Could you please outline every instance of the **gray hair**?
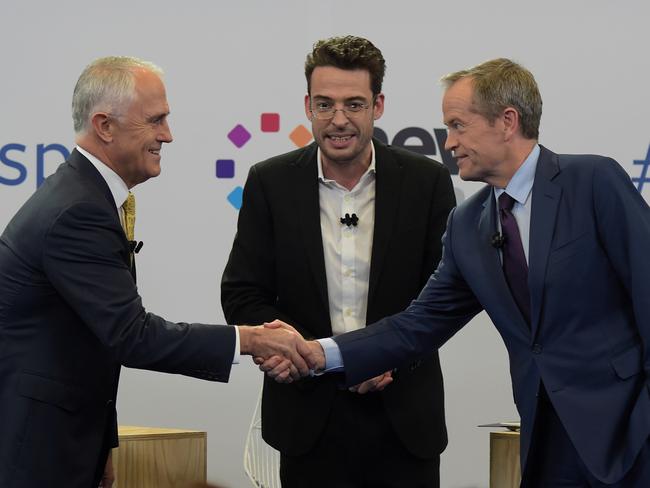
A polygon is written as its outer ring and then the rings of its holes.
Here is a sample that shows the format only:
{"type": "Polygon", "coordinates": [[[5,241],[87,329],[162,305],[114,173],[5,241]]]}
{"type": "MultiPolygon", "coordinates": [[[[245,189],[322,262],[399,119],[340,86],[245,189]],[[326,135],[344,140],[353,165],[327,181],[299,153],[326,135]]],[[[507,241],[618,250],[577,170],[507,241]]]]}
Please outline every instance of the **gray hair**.
{"type": "Polygon", "coordinates": [[[120,110],[133,100],[135,85],[135,71],[144,69],[162,77],[163,71],[153,63],[133,57],[119,56],[110,56],[97,59],[87,66],[79,77],[73,93],[72,104],[72,114],[75,133],[79,134],[87,131],[93,114],[99,111],[120,115],[120,110]]]}
{"type": "Polygon", "coordinates": [[[535,79],[530,71],[513,61],[502,58],[487,61],[474,67],[448,74],[440,80],[447,89],[457,81],[464,78],[470,78],[473,85],[473,101],[479,114],[486,118],[491,123],[508,107],[513,107],[519,113],[522,135],[529,139],[537,139],[539,135],[539,128],[542,112],[542,99],[535,79]]]}

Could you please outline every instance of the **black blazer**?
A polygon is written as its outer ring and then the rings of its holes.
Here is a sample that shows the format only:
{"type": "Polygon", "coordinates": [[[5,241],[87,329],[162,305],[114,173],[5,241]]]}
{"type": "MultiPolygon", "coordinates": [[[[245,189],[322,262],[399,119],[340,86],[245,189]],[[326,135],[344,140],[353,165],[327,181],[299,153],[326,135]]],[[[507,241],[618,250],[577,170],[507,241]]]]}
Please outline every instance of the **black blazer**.
{"type": "Polygon", "coordinates": [[[8,225],[0,240],[0,434],[0,486],[13,488],[43,486],[90,487],[97,467],[103,463],[108,449],[118,443],[115,405],[120,365],[187,375],[209,380],[228,381],[235,338],[233,327],[170,323],[144,310],[130,269],[129,249],[112,196],[106,183],[91,163],[75,150],[70,157],[22,207],[8,225]]]}
{"type": "MultiPolygon", "coordinates": [[[[293,325],[307,338],[320,338],[332,336],[320,223],[316,144],[305,147],[252,166],[245,186],[237,233],[222,282],[222,305],[228,323],[258,323],[279,318],[293,325]]],[[[448,171],[445,167],[425,157],[400,149],[387,146],[374,139],[376,166],[375,226],[371,262],[367,316],[368,324],[402,310],[416,296],[435,268],[441,253],[440,239],[450,210],[456,203],[448,171]]],[[[397,372],[394,381],[382,394],[386,410],[398,436],[413,454],[422,458],[429,458],[440,453],[446,445],[442,380],[437,352],[397,372]]],[[[326,375],[322,377],[305,379],[285,386],[265,378],[262,409],[262,424],[264,440],[285,454],[297,455],[309,452],[325,426],[337,386],[337,377],[326,375]]]]}

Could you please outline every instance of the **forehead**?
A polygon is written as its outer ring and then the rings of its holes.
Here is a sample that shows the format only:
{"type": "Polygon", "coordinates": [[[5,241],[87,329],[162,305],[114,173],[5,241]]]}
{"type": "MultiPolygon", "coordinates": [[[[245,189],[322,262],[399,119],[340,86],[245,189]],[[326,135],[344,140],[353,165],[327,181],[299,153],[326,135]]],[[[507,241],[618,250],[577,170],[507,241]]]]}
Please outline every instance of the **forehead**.
{"type": "Polygon", "coordinates": [[[463,115],[468,112],[473,112],[473,86],[470,78],[464,78],[457,81],[447,88],[443,97],[442,108],[445,119],[446,121],[449,117],[463,115]]]}
{"type": "Polygon", "coordinates": [[[165,113],[169,112],[169,108],[167,100],[165,87],[162,81],[158,75],[152,72],[145,70],[138,70],[135,75],[135,97],[131,107],[138,109],[147,114],[158,113],[165,113]]]}
{"type": "Polygon", "coordinates": [[[361,69],[347,70],[329,66],[315,68],[311,76],[311,96],[316,97],[339,98],[360,97],[364,97],[368,98],[372,97],[371,82],[370,73],[366,70],[361,69]]]}

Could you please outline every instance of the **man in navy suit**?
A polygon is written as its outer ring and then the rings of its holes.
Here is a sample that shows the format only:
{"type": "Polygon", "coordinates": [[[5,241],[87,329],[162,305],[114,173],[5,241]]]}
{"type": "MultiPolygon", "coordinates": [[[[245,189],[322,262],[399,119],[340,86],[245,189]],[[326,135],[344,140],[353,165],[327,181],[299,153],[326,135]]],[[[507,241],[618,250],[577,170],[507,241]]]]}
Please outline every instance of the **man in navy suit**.
{"type": "Polygon", "coordinates": [[[542,102],[533,74],[508,59],[497,59],[444,77],[443,115],[448,131],[446,146],[456,157],[461,178],[489,184],[450,213],[443,241],[443,255],[439,266],[418,297],[405,311],[384,319],[370,327],[321,341],[326,357],[317,365],[328,370],[344,369],[346,383],[355,384],[392,367],[402,365],[442,345],[482,309],[487,312],[500,333],[508,350],[515,402],[521,416],[522,487],[579,487],[612,486],[623,488],[650,486],[650,398],[649,394],[650,340],[650,210],[624,171],[613,159],[595,155],[559,155],[537,144],[542,102]]]}
{"type": "Polygon", "coordinates": [[[303,344],[294,333],[271,337],[260,327],[236,327],[201,324],[173,323],[145,310],[136,286],[132,239],[129,233],[130,210],[123,210],[123,203],[130,200],[130,188],[160,174],[161,146],[173,140],[167,121],[169,110],[160,69],[150,63],[124,56],[98,59],[85,69],[78,81],[73,96],[73,114],[77,146],[69,158],[18,211],[0,238],[0,486],[13,488],[58,487],[82,488],[111,487],[113,478],[110,449],[117,445],[117,422],[115,405],[121,365],[170,373],[177,373],[212,381],[228,381],[231,367],[241,354],[270,355],[278,351],[307,370],[296,351],[303,344]]]}

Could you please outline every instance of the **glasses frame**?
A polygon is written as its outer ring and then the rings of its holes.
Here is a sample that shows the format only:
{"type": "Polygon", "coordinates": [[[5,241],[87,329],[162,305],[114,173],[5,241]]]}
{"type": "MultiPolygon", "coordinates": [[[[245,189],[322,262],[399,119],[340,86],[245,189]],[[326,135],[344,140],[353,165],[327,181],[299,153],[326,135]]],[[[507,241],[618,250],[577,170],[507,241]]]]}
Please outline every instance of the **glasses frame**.
{"type": "Polygon", "coordinates": [[[310,95],[309,110],[312,116],[318,120],[332,120],[336,115],[336,111],[341,111],[347,119],[353,119],[361,116],[361,114],[368,110],[375,105],[376,100],[376,96],[373,96],[371,103],[358,103],[361,105],[361,109],[355,112],[344,109],[338,108],[333,108],[331,112],[319,112],[315,110],[312,105],[314,103],[310,95]]]}

